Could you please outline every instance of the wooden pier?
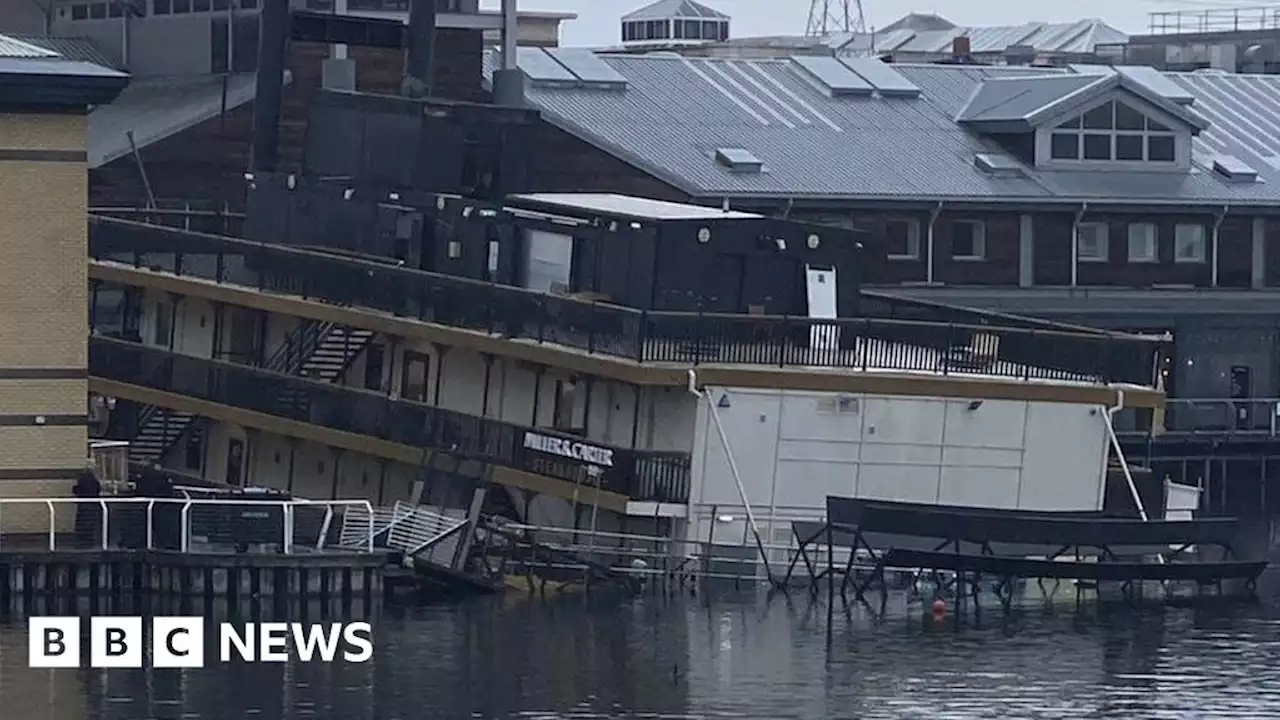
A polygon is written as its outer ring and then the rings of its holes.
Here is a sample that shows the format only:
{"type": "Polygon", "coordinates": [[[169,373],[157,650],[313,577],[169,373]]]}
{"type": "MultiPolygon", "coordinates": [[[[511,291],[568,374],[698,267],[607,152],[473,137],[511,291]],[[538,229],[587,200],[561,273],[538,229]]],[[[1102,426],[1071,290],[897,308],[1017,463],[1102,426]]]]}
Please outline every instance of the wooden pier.
{"type": "Polygon", "coordinates": [[[110,600],[129,603],[145,598],[188,601],[197,606],[225,602],[312,602],[369,607],[382,602],[388,555],[366,538],[340,537],[346,515],[373,516],[368,501],[315,502],[298,500],[220,499],[216,500],[107,497],[92,499],[0,499],[0,611],[27,608],[58,598],[87,600],[91,605],[110,600]]]}
{"type": "Polygon", "coordinates": [[[1190,520],[1148,520],[1106,517],[1093,513],[1048,512],[930,505],[828,496],[826,522],[796,521],[792,526],[799,546],[783,578],[774,584],[785,590],[801,560],[808,572],[810,593],[816,592],[818,581],[826,580],[829,596],[851,590],[857,600],[865,602],[866,593],[878,585],[883,606],[888,588],[885,577],[887,569],[932,574],[936,588],[951,587],[960,602],[970,595],[976,607],[983,578],[996,581],[996,596],[1008,611],[1015,584],[1025,580],[1076,580],[1077,593],[1104,582],[1116,585],[1125,600],[1136,600],[1145,583],[1158,583],[1170,597],[1178,584],[1190,585],[1198,595],[1209,587],[1224,596],[1224,583],[1233,581],[1250,596],[1254,592],[1256,580],[1269,564],[1265,558],[1238,558],[1234,547],[1240,534],[1239,521],[1233,518],[1190,520]],[[807,548],[826,544],[826,568],[813,563],[807,548]],[[834,562],[837,548],[846,556],[842,564],[834,562]],[[950,573],[954,580],[943,583],[940,572],[950,573]],[[859,564],[859,557],[871,563],[869,568],[859,564]]]}

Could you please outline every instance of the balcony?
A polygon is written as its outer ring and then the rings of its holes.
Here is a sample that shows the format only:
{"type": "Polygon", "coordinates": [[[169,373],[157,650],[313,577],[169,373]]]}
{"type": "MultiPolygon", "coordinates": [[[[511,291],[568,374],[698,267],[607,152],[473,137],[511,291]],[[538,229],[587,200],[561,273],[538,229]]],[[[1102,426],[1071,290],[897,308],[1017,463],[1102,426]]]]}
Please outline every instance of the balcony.
{"type": "Polygon", "coordinates": [[[388,265],[382,262],[103,217],[90,217],[90,254],[95,261],[260,292],[294,296],[497,336],[627,361],[684,367],[706,364],[920,375],[962,376],[1021,381],[1152,386],[1161,344],[1154,340],[866,293],[861,304],[869,315],[846,319],[646,311],[388,265]]]}
{"type": "Polygon", "coordinates": [[[586,467],[598,468],[599,488],[639,501],[687,503],[690,490],[690,459],[687,453],[635,450],[594,443],[549,429],[528,427],[331,384],[220,361],[209,360],[116,339],[93,337],[90,342],[90,370],[92,377],[142,387],[417,448],[434,449],[466,459],[477,460],[593,487],[597,482],[586,467]],[[563,439],[562,451],[538,451],[563,439]]]}

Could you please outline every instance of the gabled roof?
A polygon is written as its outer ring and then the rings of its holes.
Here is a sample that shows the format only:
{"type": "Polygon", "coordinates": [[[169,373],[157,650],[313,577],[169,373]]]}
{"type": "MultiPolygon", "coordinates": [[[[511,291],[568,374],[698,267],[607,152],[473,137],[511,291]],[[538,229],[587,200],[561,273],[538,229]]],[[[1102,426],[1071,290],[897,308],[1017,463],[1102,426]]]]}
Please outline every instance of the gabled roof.
{"type": "MultiPolygon", "coordinates": [[[[526,97],[546,121],[692,196],[718,204],[725,197],[837,201],[1078,202],[1126,202],[1221,208],[1224,203],[1280,208],[1280,76],[1163,73],[1162,77],[1194,98],[1194,112],[1212,124],[1193,139],[1195,157],[1191,173],[1118,168],[1102,172],[1039,169],[1023,165],[990,139],[954,120],[985,80],[1055,74],[1054,69],[1001,66],[897,64],[891,67],[921,90],[919,98],[888,98],[873,94],[836,94],[824,89],[790,59],[737,60],[645,55],[601,54],[599,59],[627,79],[623,90],[527,84],[526,97]],[[1212,159],[1229,154],[1258,171],[1258,183],[1226,182],[1212,172],[1212,159]],[[735,172],[716,163],[715,148],[742,147],[763,162],[759,173],[735,172]],[[1023,167],[1023,174],[992,175],[975,166],[977,154],[998,154],[1023,167]]],[[[1065,67],[1055,72],[1067,76],[1075,72],[1065,67]]]]}
{"type": "Polygon", "coordinates": [[[622,22],[640,21],[645,20],[684,19],[729,20],[729,16],[692,0],[658,0],[658,1],[627,14],[622,17],[622,22]]]}
{"type": "Polygon", "coordinates": [[[1117,90],[1133,94],[1182,122],[1196,134],[1207,127],[1209,123],[1188,108],[1177,104],[1157,93],[1145,84],[1119,72],[1108,72],[1094,74],[1070,74],[993,78],[985,80],[975,89],[967,104],[956,116],[956,121],[984,131],[1025,132],[1070,108],[1085,105],[1117,90]]]}

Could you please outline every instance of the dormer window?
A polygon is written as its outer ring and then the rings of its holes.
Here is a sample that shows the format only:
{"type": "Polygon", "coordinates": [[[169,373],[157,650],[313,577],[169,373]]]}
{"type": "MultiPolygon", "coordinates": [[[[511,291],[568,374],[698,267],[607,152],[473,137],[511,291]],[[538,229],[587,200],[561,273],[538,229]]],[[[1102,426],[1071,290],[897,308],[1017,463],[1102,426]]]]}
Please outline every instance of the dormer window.
{"type": "Polygon", "coordinates": [[[1112,100],[1056,126],[1050,136],[1050,158],[1056,161],[1067,160],[1172,163],[1176,161],[1176,135],[1172,129],[1146,115],[1122,101],[1112,100]]]}
{"type": "Polygon", "coordinates": [[[1171,81],[1161,76],[1140,73],[1141,68],[1120,67],[1096,73],[1056,73],[1039,76],[996,77],[984,80],[956,116],[957,122],[997,143],[1008,152],[1017,154],[1017,148],[1033,148],[1034,166],[1071,170],[1116,168],[1131,171],[1188,171],[1191,167],[1191,139],[1208,127],[1208,121],[1185,104],[1172,99],[1171,81]]]}

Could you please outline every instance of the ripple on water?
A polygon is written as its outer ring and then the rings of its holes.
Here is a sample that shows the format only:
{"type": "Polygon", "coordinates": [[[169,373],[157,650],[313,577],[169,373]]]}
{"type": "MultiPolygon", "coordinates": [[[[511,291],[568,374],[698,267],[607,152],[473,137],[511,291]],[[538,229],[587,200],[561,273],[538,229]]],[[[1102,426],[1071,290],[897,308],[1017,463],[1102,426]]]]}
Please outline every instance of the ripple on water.
{"type": "Polygon", "coordinates": [[[19,621],[0,626],[0,708],[24,708],[24,717],[97,720],[243,720],[435,720],[714,720],[965,719],[1018,718],[1280,718],[1280,664],[1276,663],[1280,600],[1232,610],[1080,611],[1027,608],[1006,619],[991,611],[979,621],[933,620],[916,605],[878,620],[860,611],[838,612],[828,634],[825,608],[809,609],[802,595],[791,602],[738,595],[705,600],[669,601],[649,597],[628,601],[496,602],[385,613],[376,622],[375,661],[361,665],[234,665],[191,670],[37,670],[26,668],[26,626],[19,621]]]}

